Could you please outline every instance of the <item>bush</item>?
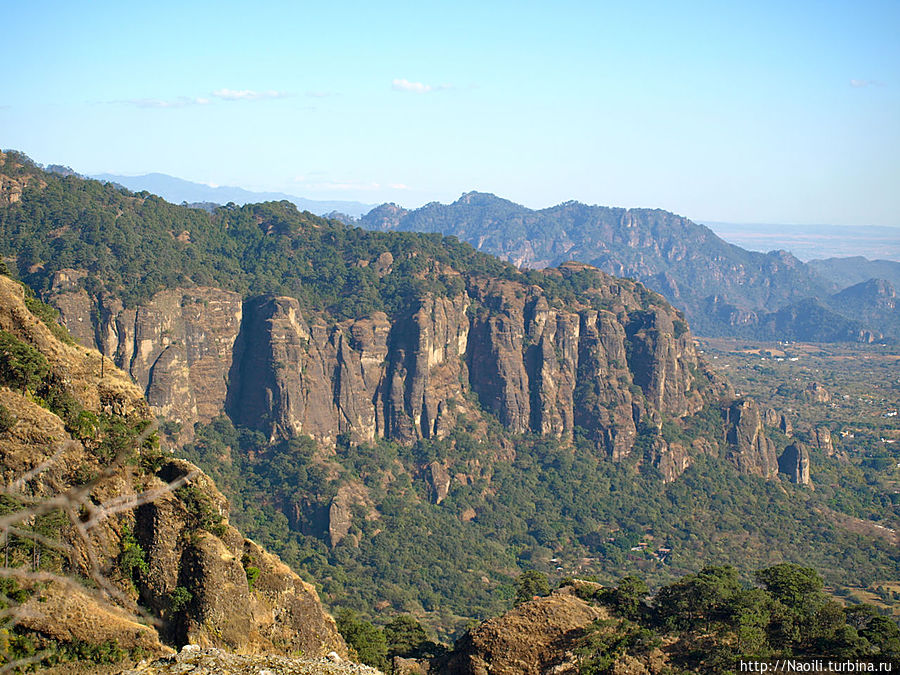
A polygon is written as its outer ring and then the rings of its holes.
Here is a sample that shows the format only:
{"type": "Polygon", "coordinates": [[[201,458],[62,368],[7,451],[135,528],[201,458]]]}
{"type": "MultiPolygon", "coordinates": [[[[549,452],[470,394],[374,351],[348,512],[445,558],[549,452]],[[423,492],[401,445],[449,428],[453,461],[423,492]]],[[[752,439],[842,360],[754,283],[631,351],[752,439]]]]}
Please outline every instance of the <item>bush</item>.
{"type": "Polygon", "coordinates": [[[0,403],[0,433],[8,431],[15,425],[17,418],[4,406],[0,403]]]}
{"type": "Polygon", "coordinates": [[[33,390],[50,374],[50,368],[46,359],[38,350],[6,331],[0,331],[0,383],[20,389],[23,393],[29,389],[33,390]]]}
{"type": "Polygon", "coordinates": [[[550,591],[549,581],[547,575],[541,572],[533,570],[529,570],[520,575],[517,579],[517,589],[515,603],[517,605],[530,600],[537,596],[544,596],[549,595],[550,591]]]}

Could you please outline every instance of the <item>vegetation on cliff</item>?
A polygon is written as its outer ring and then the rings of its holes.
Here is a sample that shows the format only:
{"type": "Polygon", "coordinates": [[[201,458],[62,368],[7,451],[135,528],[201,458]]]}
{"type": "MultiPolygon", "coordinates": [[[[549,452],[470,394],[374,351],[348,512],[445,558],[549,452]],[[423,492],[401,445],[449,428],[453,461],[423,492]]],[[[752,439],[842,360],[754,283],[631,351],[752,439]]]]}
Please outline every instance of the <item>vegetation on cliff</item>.
{"type": "Polygon", "coordinates": [[[288,201],[219,208],[213,213],[173,205],[149,193],[133,194],[111,184],[43,172],[23,155],[10,152],[0,156],[0,171],[23,186],[18,200],[0,210],[0,255],[11,261],[21,279],[38,292],[48,292],[55,273],[66,268],[87,271],[82,283],[91,294],[111,293],[130,307],[164,289],[182,286],[215,286],[249,295],[276,294],[296,297],[304,308],[326,311],[336,318],[358,317],[376,311],[396,312],[423,292],[454,295],[464,290],[458,274],[444,274],[450,266],[457,272],[516,274],[515,269],[452,238],[414,233],[400,235],[371,233],[301,211],[288,201]],[[382,255],[381,264],[367,264],[382,255]]]}
{"type": "Polygon", "coordinates": [[[469,630],[456,643],[452,652],[430,660],[430,672],[514,672],[530,675],[549,672],[595,675],[625,672],[646,675],[693,673],[716,675],[759,669],[759,662],[791,659],[799,669],[816,668],[811,662],[845,664],[847,660],[879,668],[900,662],[900,628],[870,605],[841,605],[824,591],[821,577],[810,567],[782,563],[744,574],[729,566],[707,565],[694,574],[685,575],[651,594],[640,576],[623,577],[616,586],[604,586],[589,580],[569,578],[555,591],[534,596],[506,613],[469,630]]]}
{"type": "MultiPolygon", "coordinates": [[[[516,598],[515,576],[523,569],[538,569],[555,578],[590,575],[608,584],[626,573],[640,574],[655,587],[707,564],[733,564],[746,571],[787,560],[801,562],[823,571],[831,585],[859,585],[897,577],[900,570],[893,544],[846,530],[821,512],[832,497],[751,476],[741,475],[729,462],[702,456],[675,481],[665,484],[651,465],[636,458],[620,464],[598,455],[590,443],[581,438],[571,447],[533,436],[515,438],[515,456],[503,462],[492,458],[506,442],[498,429],[483,439],[460,430],[445,441],[420,441],[408,449],[391,442],[340,447],[330,464],[315,458],[315,444],[307,438],[271,445],[257,432],[236,430],[224,416],[198,429],[198,437],[182,451],[211,474],[232,501],[234,522],[318,583],[325,600],[372,618],[390,611],[425,617],[445,638],[473,618],[483,619],[503,612],[516,598]],[[353,502],[346,536],[335,546],[329,546],[329,508],[342,488],[360,485],[368,499],[353,502]],[[456,480],[441,503],[436,505],[428,465],[436,461],[447,464],[449,473],[473,479],[456,480]],[[472,470],[480,464],[492,467],[487,475],[472,470]]],[[[721,417],[708,411],[706,430],[689,433],[720,435],[721,417]]],[[[873,489],[857,485],[853,488],[874,495],[873,489]]]]}
{"type": "Polygon", "coordinates": [[[301,649],[313,655],[332,649],[346,652],[333,621],[323,611],[314,590],[263,549],[245,539],[227,522],[227,503],[209,479],[195,467],[160,450],[152,415],[140,392],[123,373],[109,365],[101,367],[99,354],[57,337],[61,328],[43,323],[52,313],[28,295],[20,284],[0,274],[0,591],[5,624],[0,641],[0,663],[5,670],[45,667],[75,659],[105,663],[163,654],[189,641],[235,648],[252,647],[292,653],[301,649]]]}

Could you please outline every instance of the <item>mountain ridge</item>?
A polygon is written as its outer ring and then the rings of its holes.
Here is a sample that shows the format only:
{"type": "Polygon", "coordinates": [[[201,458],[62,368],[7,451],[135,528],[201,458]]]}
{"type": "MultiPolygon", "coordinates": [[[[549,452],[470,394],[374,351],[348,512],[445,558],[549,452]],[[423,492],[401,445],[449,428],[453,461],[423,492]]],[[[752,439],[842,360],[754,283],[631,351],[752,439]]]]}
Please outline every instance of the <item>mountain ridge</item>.
{"type": "MultiPolygon", "coordinates": [[[[437,232],[452,235],[520,267],[548,267],[570,259],[590,263],[611,274],[638,279],[685,311],[699,335],[769,335],[763,327],[758,330],[739,318],[743,312],[762,316],[815,297],[826,298],[838,290],[835,284],[786,251],[752,252],[726,242],[707,227],[660,209],[629,209],[587,205],[572,201],[535,211],[488,193],[468,192],[451,204],[432,203],[411,211],[390,203],[375,208],[358,221],[364,228],[376,230],[437,232]],[[734,306],[734,312],[708,312],[709,304],[734,306]]],[[[824,324],[834,320],[848,326],[847,331],[817,335],[815,330],[805,332],[805,339],[854,339],[874,334],[876,340],[885,326],[893,332],[893,323],[870,325],[861,323],[854,316],[838,315],[834,306],[825,301],[817,316],[824,324]]]]}

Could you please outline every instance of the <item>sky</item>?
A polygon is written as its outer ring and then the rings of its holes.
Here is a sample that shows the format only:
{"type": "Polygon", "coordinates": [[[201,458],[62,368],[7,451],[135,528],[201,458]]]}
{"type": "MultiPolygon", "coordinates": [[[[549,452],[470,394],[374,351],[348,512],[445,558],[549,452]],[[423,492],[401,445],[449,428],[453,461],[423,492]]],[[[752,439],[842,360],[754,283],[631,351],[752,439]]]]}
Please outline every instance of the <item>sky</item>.
{"type": "Polygon", "coordinates": [[[40,163],[66,164],[82,174],[160,172],[198,182],[288,193],[314,199],[341,199],[415,207],[430,201],[451,202],[470,189],[492,193],[537,209],[568,200],[613,206],[662,208],[696,220],[900,226],[900,1],[736,2],[513,2],[420,0],[416,2],[57,2],[0,0],[4,70],[0,92],[0,148],[21,150],[40,163]]]}

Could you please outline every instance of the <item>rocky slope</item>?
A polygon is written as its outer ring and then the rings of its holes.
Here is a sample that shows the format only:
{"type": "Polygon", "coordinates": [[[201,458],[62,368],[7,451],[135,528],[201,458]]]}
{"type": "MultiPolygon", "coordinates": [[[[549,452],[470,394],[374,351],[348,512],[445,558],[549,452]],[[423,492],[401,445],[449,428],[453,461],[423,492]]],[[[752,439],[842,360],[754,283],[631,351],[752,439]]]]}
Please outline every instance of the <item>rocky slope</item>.
{"type": "Polygon", "coordinates": [[[436,659],[429,665],[431,673],[457,673],[461,675],[477,675],[494,672],[499,675],[557,673],[578,673],[577,662],[573,651],[585,628],[595,620],[611,618],[609,612],[604,608],[592,605],[579,598],[570,587],[565,587],[546,597],[539,597],[522,604],[503,615],[489,620],[467,633],[456,643],[454,651],[447,657],[436,659]]]}
{"type": "MultiPolygon", "coordinates": [[[[106,354],[98,375],[120,366],[148,399],[152,413],[166,417],[164,435],[209,471],[239,506],[235,518],[293,563],[315,573],[329,601],[353,607],[436,612],[453,602],[444,627],[481,614],[518,567],[572,551],[570,566],[619,565],[647,529],[633,517],[648,501],[677,503],[699,473],[706,493],[716,492],[741,473],[776,479],[780,449],[768,438],[760,411],[749,399],[733,404],[730,389],[699,357],[684,316],[646,286],[574,261],[540,271],[520,271],[451,238],[409,233],[373,233],[303,214],[283,202],[201,212],[70,176],[39,175],[15,203],[0,209],[0,242],[11,269],[57,308],[77,340],[106,354]],[[401,581],[389,578],[398,559],[406,569],[401,581]],[[701,474],[722,470],[714,485],[701,474]]],[[[175,604],[195,613],[166,624],[175,642],[187,639],[209,622],[229,617],[220,638],[230,644],[253,632],[268,574],[250,546],[226,535],[215,518],[195,536],[185,536],[186,525],[224,509],[219,497],[191,501],[190,492],[141,508],[131,530],[142,550],[154,556],[151,578],[138,580],[147,607],[162,616],[175,604]],[[232,590],[225,599],[204,595],[193,577],[219,576],[232,590]],[[259,569],[252,589],[240,570],[259,569]]],[[[157,480],[177,479],[189,469],[168,457],[157,480]]],[[[15,181],[38,173],[22,158],[15,159],[15,181]]],[[[693,513],[673,541],[697,526],[693,513]]],[[[668,528],[667,516],[656,510],[652,522],[668,528]]],[[[759,480],[747,480],[742,488],[768,490],[759,480]]],[[[260,630],[261,639],[276,643],[277,636],[260,630]]]]}
{"type": "Polygon", "coordinates": [[[61,340],[26,307],[23,286],[0,274],[0,330],[5,342],[0,358],[4,386],[0,386],[4,423],[0,438],[0,468],[3,478],[5,565],[3,574],[24,589],[26,601],[12,613],[19,619],[16,631],[39,643],[99,645],[114,642],[127,653],[162,654],[171,646],[189,643],[233,649],[323,655],[332,650],[346,656],[346,648],[332,620],[322,608],[314,588],[228,523],[228,503],[211,481],[194,466],[158,450],[140,430],[148,426],[151,414],[138,386],[97,353],[61,340]],[[42,379],[17,387],[15,376],[32,363],[42,379]],[[43,533],[28,548],[24,544],[30,531],[43,533]],[[91,579],[95,590],[74,581],[78,578],[91,579]]]}
{"type": "MultiPolygon", "coordinates": [[[[479,426],[498,421],[510,434],[533,433],[570,441],[578,428],[602,452],[617,460],[627,458],[641,435],[655,437],[647,454],[670,481],[703,449],[664,440],[659,432],[665,420],[682,420],[728,396],[727,386],[698,358],[684,315],[642,285],[576,262],[525,274],[453,240],[426,235],[369,233],[300,213],[286,202],[207,212],[169,205],[146,195],[131,195],[95,182],[43,172],[19,154],[0,157],[4,172],[22,197],[0,210],[0,229],[13,248],[15,269],[60,311],[62,321],[81,344],[99,349],[141,387],[155,413],[181,426],[175,436],[180,443],[191,439],[194,425],[226,412],[238,425],[262,430],[271,440],[307,435],[330,447],[340,438],[357,443],[383,438],[403,443],[445,437],[462,419],[479,426]],[[294,294],[258,291],[274,287],[294,294]]],[[[693,225],[661,212],[653,214],[653,233],[644,232],[640,213],[616,212],[608,234],[626,222],[630,245],[647,244],[664,234],[672,247],[693,225]]],[[[474,193],[458,203],[469,211],[508,217],[520,207],[474,193]]],[[[584,219],[593,214],[571,203],[556,215],[584,219]]],[[[748,271],[728,268],[711,274],[723,278],[734,272],[752,287],[748,271]]],[[[681,243],[673,260],[698,260],[681,243]]],[[[754,464],[754,472],[771,475],[769,458],[754,464]]],[[[535,228],[539,221],[525,219],[520,227],[535,228]]],[[[783,281],[799,283],[790,272],[783,281]]]]}

